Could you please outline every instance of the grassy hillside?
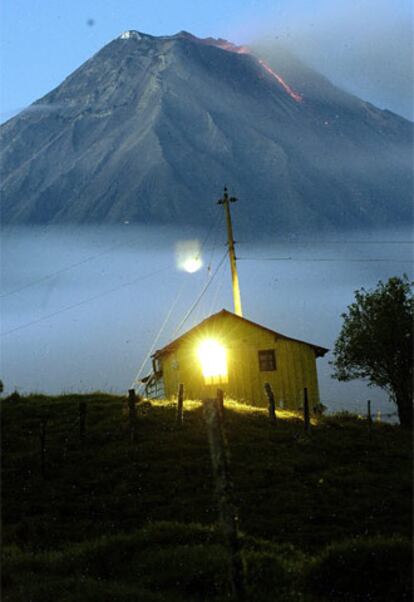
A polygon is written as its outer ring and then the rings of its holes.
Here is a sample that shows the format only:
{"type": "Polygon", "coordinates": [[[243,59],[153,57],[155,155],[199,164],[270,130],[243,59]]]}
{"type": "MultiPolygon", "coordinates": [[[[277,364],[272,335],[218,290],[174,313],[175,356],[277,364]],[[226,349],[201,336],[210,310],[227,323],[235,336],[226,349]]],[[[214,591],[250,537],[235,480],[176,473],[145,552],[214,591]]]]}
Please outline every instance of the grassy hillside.
{"type": "MultiPolygon", "coordinates": [[[[186,402],[184,427],[176,429],[174,404],[161,401],[139,405],[136,442],[129,441],[126,399],[102,394],[84,396],[32,397],[2,401],[3,455],[3,573],[5,601],[46,601],[227,600],[227,556],[220,533],[216,526],[217,513],[208,445],[200,403],[186,402]],[[79,403],[84,400],[87,404],[86,433],[83,442],[79,435],[79,403]],[[44,474],[41,470],[41,422],[47,417],[44,474]]],[[[371,440],[368,436],[366,422],[348,415],[320,419],[307,437],[300,418],[291,414],[278,412],[278,425],[269,427],[265,410],[228,403],[225,418],[235,496],[242,536],[248,600],[410,600],[411,474],[411,436],[388,424],[375,424],[371,440]]]]}

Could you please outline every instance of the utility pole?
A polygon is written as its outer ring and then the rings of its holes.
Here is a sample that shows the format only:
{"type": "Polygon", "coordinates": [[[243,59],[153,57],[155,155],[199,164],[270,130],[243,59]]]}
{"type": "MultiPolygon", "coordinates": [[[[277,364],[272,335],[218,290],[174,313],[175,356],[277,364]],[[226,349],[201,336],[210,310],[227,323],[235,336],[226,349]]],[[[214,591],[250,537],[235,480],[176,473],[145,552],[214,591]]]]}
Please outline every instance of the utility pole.
{"type": "Polygon", "coordinates": [[[227,232],[229,255],[232,279],[233,297],[235,314],[241,317],[243,316],[242,311],[239,282],[236,263],[235,244],[233,237],[233,233],[230,209],[230,203],[238,200],[234,197],[229,197],[228,194],[227,187],[224,187],[224,191],[223,198],[218,200],[217,204],[224,205],[226,213],[227,232]]]}

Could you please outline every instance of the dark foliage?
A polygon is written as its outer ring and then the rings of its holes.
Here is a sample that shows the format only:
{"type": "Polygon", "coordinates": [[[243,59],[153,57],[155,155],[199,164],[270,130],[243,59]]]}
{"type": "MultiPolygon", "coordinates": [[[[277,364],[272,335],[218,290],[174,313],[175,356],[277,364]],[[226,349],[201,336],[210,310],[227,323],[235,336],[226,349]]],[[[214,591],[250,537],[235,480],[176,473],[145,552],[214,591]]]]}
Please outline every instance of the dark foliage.
{"type": "Polygon", "coordinates": [[[386,390],[397,405],[401,426],[412,427],[413,421],[413,347],[414,301],[411,285],[406,276],[390,278],[385,284],[380,281],[374,291],[367,291],[363,288],[355,292],[355,302],[348,307],[348,312],[343,314],[344,322],[334,350],[334,377],[344,381],[365,377],[370,383],[386,390]]]}
{"type": "Polygon", "coordinates": [[[412,574],[411,570],[413,558],[411,543],[409,539],[390,539],[378,537],[374,538],[352,540],[330,546],[312,564],[307,576],[308,585],[312,592],[331,600],[350,600],[354,602],[377,601],[387,602],[394,601],[402,602],[412,600],[412,574]]]}
{"type": "MultiPolygon", "coordinates": [[[[176,409],[174,403],[138,404],[137,439],[132,445],[129,435],[127,399],[95,393],[84,397],[74,395],[51,398],[36,395],[2,402],[3,454],[3,488],[4,600],[21,602],[128,600],[209,601],[226,599],[227,558],[220,533],[216,530],[217,508],[214,497],[209,452],[201,408],[186,401],[183,427],[176,429],[176,409]],[[41,475],[39,426],[46,416],[46,479],[41,475]],[[79,430],[79,402],[87,401],[86,435],[81,440],[79,430]]],[[[307,438],[300,418],[279,412],[277,426],[269,427],[266,410],[247,410],[235,404],[225,408],[225,420],[236,500],[239,512],[249,600],[315,601],[324,599],[314,589],[316,581],[305,581],[305,568],[329,545],[336,545],[349,538],[409,538],[411,531],[411,434],[389,424],[375,424],[369,440],[365,421],[354,416],[321,418],[307,438]]],[[[388,572],[382,575],[382,590],[390,588],[388,572]]],[[[408,588],[409,576],[401,567],[401,578],[408,588]]]]}

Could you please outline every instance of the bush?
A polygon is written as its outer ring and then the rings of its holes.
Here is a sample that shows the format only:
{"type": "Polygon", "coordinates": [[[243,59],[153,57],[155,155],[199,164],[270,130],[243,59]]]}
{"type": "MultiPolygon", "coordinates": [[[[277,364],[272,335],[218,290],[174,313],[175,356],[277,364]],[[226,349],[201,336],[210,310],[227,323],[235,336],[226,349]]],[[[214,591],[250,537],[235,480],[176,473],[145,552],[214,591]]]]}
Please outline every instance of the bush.
{"type": "Polygon", "coordinates": [[[292,585],[292,577],[289,573],[289,570],[283,560],[270,552],[246,551],[244,556],[246,571],[246,583],[249,599],[259,601],[275,601],[276,594],[280,595],[290,590],[292,585]]]}
{"type": "Polygon", "coordinates": [[[329,600],[375,601],[396,601],[401,602],[412,599],[412,552],[409,540],[400,538],[396,539],[378,537],[366,539],[354,539],[329,546],[311,565],[306,578],[307,586],[312,593],[325,597],[329,600]]]}
{"type": "Polygon", "coordinates": [[[6,397],[4,401],[15,402],[20,401],[21,399],[21,397],[17,390],[16,390],[12,393],[7,397],[6,397]]]}

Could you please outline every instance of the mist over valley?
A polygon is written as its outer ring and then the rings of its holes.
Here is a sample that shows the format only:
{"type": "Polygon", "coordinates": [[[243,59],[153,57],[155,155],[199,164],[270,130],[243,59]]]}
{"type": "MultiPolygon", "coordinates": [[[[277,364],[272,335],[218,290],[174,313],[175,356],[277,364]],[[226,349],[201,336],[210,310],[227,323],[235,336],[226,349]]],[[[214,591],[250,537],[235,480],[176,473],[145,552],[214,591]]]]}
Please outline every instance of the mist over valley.
{"type": "MultiPolygon", "coordinates": [[[[2,232],[2,378],[8,391],[55,393],[98,390],[126,392],[152,347],[159,348],[209,315],[224,308],[233,311],[230,273],[227,258],[215,274],[226,250],[222,209],[217,207],[216,225],[207,229],[138,227],[133,225],[71,228],[65,227],[13,227],[2,232]],[[182,270],[182,249],[190,259],[198,255],[203,266],[193,274],[182,270]],[[180,330],[176,330],[207,283],[209,287],[180,330]]],[[[245,317],[287,335],[332,349],[341,325],[340,315],[353,300],[354,290],[362,286],[369,288],[392,275],[412,274],[411,232],[407,230],[336,235],[259,243],[252,228],[251,235],[240,238],[237,247],[240,283],[245,317]]],[[[369,389],[363,382],[340,383],[331,380],[330,354],[317,361],[321,399],[328,408],[365,411],[366,399],[371,398],[375,409],[388,413],[395,410],[381,391],[369,389]]],[[[151,364],[148,360],[140,373],[142,377],[150,371],[151,364]]],[[[237,232],[237,212],[235,208],[235,226],[237,232]]]]}

